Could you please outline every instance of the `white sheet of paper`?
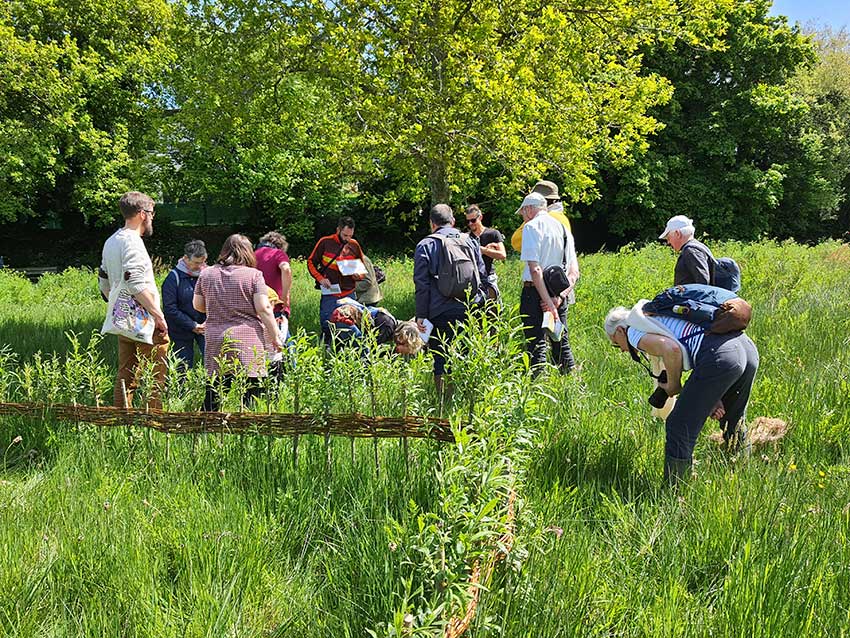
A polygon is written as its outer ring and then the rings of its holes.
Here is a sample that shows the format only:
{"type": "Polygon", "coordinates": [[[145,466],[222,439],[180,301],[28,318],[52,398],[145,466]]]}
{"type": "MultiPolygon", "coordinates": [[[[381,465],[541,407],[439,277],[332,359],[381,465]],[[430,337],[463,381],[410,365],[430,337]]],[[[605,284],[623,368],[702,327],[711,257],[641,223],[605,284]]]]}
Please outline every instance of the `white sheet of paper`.
{"type": "Polygon", "coordinates": [[[343,260],[337,260],[337,265],[341,274],[345,276],[360,275],[358,274],[366,275],[367,271],[363,261],[359,259],[345,259],[343,260]]]}
{"type": "Polygon", "coordinates": [[[541,326],[553,340],[560,340],[564,327],[557,316],[550,312],[544,312],[543,319],[541,326]]]}
{"type": "Polygon", "coordinates": [[[423,319],[422,323],[425,329],[425,332],[419,332],[420,337],[424,343],[427,343],[433,331],[434,326],[432,322],[427,319],[423,319]]]}
{"type": "Polygon", "coordinates": [[[329,288],[322,287],[320,288],[322,295],[326,295],[339,294],[341,291],[339,284],[331,284],[329,288]]]}

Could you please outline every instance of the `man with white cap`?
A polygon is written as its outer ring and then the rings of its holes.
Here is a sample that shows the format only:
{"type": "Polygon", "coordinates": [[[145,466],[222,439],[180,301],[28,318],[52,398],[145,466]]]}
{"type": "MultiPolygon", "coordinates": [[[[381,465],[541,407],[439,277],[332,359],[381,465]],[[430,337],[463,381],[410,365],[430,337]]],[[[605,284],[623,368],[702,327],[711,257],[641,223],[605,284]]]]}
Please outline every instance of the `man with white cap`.
{"type": "Polygon", "coordinates": [[[547,358],[549,340],[542,326],[545,312],[551,312],[564,326],[560,341],[553,342],[553,355],[562,374],[568,373],[575,365],[569,342],[567,323],[568,296],[572,293],[578,274],[574,243],[571,233],[556,219],[547,213],[547,200],[541,193],[533,192],[525,197],[517,212],[523,220],[521,260],[526,263],[522,275],[523,284],[520,306],[527,346],[535,373],[539,373],[547,358]],[[543,272],[547,267],[565,265],[570,283],[568,288],[554,297],[550,295],[543,277],[543,272]]]}
{"type": "MultiPolygon", "coordinates": [[[[547,180],[539,180],[532,189],[532,192],[541,194],[546,199],[547,205],[547,212],[560,222],[571,234],[571,226],[569,221],[565,214],[558,187],[555,183],[547,180]]],[[[522,232],[525,224],[522,224],[513,234],[511,238],[511,246],[518,252],[522,253],[522,232]]]]}
{"type": "Polygon", "coordinates": [[[676,215],[668,220],[666,227],[658,239],[663,239],[676,251],[680,253],[674,272],[674,285],[698,284],[713,285],[716,260],[708,247],[694,238],[695,228],[692,220],[683,215],[676,215]]]}

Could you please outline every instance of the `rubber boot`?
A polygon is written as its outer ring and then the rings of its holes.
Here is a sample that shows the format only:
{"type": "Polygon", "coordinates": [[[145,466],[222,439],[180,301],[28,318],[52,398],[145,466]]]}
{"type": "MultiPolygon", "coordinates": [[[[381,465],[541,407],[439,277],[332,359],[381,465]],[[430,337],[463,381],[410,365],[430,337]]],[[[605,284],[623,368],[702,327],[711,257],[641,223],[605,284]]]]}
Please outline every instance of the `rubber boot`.
{"type": "Polygon", "coordinates": [[[742,460],[748,460],[752,453],[752,443],[748,435],[748,430],[742,417],[736,424],[726,423],[723,432],[723,444],[722,448],[729,454],[742,460]]]}
{"type": "Polygon", "coordinates": [[[666,454],[664,465],[664,481],[667,486],[675,486],[681,482],[686,481],[691,475],[692,463],[692,459],[678,459],[666,454]]]}

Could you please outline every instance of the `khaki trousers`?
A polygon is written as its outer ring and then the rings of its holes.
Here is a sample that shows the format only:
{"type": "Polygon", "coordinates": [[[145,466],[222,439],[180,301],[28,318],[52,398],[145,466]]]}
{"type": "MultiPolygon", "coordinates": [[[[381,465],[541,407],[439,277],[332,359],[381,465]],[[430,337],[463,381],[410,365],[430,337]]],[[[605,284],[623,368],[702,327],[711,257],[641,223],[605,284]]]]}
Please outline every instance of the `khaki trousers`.
{"type": "Polygon", "coordinates": [[[114,389],[113,403],[117,407],[132,407],[134,393],[139,384],[140,369],[139,363],[145,361],[153,361],[154,385],[145,407],[157,409],[162,409],[161,393],[165,382],[167,367],[166,360],[169,342],[168,334],[155,330],[152,345],[139,342],[120,336],[118,338],[118,371],[114,389]],[[122,388],[122,379],[126,388],[126,405],[122,388]]]}

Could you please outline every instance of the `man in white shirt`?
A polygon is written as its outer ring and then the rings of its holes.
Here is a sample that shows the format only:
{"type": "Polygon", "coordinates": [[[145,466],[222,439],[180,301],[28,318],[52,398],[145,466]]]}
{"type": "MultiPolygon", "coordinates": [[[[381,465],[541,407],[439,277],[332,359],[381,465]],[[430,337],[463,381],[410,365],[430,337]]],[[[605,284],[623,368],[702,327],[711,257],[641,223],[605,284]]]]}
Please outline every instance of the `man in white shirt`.
{"type": "Polygon", "coordinates": [[[521,258],[525,265],[522,276],[523,284],[520,307],[528,349],[535,373],[539,373],[547,359],[549,338],[542,327],[544,313],[549,312],[559,319],[564,326],[561,340],[552,343],[554,359],[562,374],[568,374],[575,364],[569,343],[567,324],[567,308],[579,273],[572,234],[556,219],[547,213],[547,203],[545,197],[539,193],[533,192],[526,196],[517,212],[525,223],[522,233],[522,247],[521,258]],[[565,264],[570,286],[559,295],[553,297],[549,293],[543,278],[543,271],[549,266],[565,264]]]}
{"type": "Polygon", "coordinates": [[[166,322],[160,306],[159,292],[155,280],[151,260],[141,238],[153,235],[154,201],[148,195],[138,192],[127,192],[120,198],[119,206],[125,222],[124,226],[107,239],[103,247],[102,262],[99,272],[99,288],[104,297],[109,298],[109,294],[123,281],[131,294],[150,314],[154,321],[155,328],[152,345],[119,336],[118,372],[114,388],[114,406],[131,408],[134,391],[138,385],[138,365],[142,359],[153,361],[155,384],[147,403],[148,407],[158,409],[162,408],[160,396],[167,369],[165,361],[169,341],[166,322]]]}

